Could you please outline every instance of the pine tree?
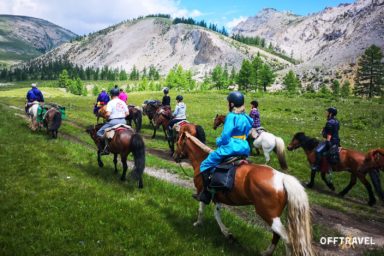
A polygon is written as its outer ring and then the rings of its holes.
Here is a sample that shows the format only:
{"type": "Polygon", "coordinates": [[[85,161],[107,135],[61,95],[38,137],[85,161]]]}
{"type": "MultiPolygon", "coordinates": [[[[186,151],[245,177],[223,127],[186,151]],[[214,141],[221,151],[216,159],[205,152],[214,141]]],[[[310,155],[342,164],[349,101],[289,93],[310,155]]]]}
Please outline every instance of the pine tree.
{"type": "Polygon", "coordinates": [[[98,86],[96,85],[94,85],[92,91],[93,96],[98,96],[100,92],[100,90],[98,86]]]}
{"type": "Polygon", "coordinates": [[[332,83],[331,88],[334,95],[335,96],[339,96],[340,92],[340,84],[338,80],[333,80],[332,83]]]}
{"type": "Polygon", "coordinates": [[[242,65],[237,78],[237,82],[242,90],[246,91],[248,90],[251,83],[252,73],[252,66],[249,60],[244,59],[242,63],[242,65]]]}
{"type": "Polygon", "coordinates": [[[264,92],[266,92],[266,88],[271,85],[274,81],[276,76],[269,66],[270,65],[264,64],[260,70],[260,84],[262,85],[264,92]]]}
{"type": "Polygon", "coordinates": [[[383,90],[383,64],[380,62],[383,56],[380,48],[372,44],[364,53],[358,62],[358,68],[357,73],[355,79],[355,86],[354,90],[356,95],[367,96],[371,98],[374,96],[381,95],[381,91],[383,90]]]}
{"type": "Polygon", "coordinates": [[[59,87],[66,88],[68,85],[69,76],[68,75],[68,71],[65,69],[64,69],[59,76],[59,87]]]}
{"type": "Polygon", "coordinates": [[[224,85],[223,74],[223,70],[221,66],[222,65],[216,65],[212,72],[212,82],[213,82],[215,87],[220,90],[223,89],[224,85]]]}
{"type": "Polygon", "coordinates": [[[253,86],[254,84],[254,88],[256,91],[261,83],[260,78],[260,72],[263,65],[263,62],[259,56],[256,56],[252,61],[252,69],[251,82],[253,86]]]}
{"type": "Polygon", "coordinates": [[[345,80],[341,88],[341,96],[345,98],[350,96],[350,84],[349,80],[345,80]]]}
{"type": "Polygon", "coordinates": [[[291,70],[290,70],[285,76],[283,79],[283,83],[286,87],[286,89],[290,92],[296,92],[301,85],[300,86],[300,81],[297,77],[295,73],[291,70]]]}

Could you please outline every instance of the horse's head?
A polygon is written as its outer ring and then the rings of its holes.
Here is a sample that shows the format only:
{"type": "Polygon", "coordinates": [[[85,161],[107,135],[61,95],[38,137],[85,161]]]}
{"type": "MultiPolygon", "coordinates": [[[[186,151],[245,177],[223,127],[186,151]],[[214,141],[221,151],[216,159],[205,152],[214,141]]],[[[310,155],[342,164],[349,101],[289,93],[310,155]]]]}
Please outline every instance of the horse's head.
{"type": "Polygon", "coordinates": [[[384,149],[380,148],[378,148],[376,149],[370,150],[366,155],[364,161],[363,168],[364,170],[371,169],[383,169],[384,167],[384,149]]]}
{"type": "Polygon", "coordinates": [[[287,147],[288,150],[291,151],[292,151],[302,146],[303,141],[305,140],[306,136],[304,132],[297,132],[293,137],[290,143],[287,147]]]}
{"type": "Polygon", "coordinates": [[[225,117],[226,116],[222,115],[217,114],[214,120],[213,129],[216,130],[220,125],[224,124],[225,117]]]}
{"type": "Polygon", "coordinates": [[[85,131],[90,135],[93,140],[97,143],[97,136],[96,134],[99,129],[100,129],[103,124],[95,124],[97,125],[92,125],[88,126],[86,130],[85,131]]]}

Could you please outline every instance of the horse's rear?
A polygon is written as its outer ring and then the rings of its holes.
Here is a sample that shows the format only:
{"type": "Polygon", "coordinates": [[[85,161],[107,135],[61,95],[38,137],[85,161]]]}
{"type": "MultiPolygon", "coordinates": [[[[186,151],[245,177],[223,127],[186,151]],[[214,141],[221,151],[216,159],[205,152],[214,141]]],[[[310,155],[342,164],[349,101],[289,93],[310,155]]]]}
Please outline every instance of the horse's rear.
{"type": "Polygon", "coordinates": [[[39,127],[39,123],[37,121],[38,110],[39,106],[39,102],[35,101],[36,102],[33,102],[32,106],[30,106],[28,110],[28,114],[30,117],[30,127],[32,131],[36,131],[39,127]]]}
{"type": "Polygon", "coordinates": [[[60,128],[62,121],[62,119],[61,112],[55,108],[50,108],[45,115],[44,119],[44,123],[47,129],[47,132],[51,134],[52,136],[52,138],[57,138],[58,133],[58,129],[60,128]]]}

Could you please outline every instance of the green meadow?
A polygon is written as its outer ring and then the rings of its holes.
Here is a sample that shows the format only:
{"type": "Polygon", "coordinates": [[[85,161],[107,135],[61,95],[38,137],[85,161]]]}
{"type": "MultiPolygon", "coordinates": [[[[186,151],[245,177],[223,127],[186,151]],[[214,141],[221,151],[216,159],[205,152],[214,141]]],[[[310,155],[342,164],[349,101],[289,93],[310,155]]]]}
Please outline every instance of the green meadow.
{"type": "MultiPolygon", "coordinates": [[[[23,109],[27,89],[16,86],[0,89],[0,141],[1,178],[0,183],[0,255],[225,255],[255,255],[267,248],[271,238],[271,233],[258,224],[251,224],[224,210],[223,219],[238,240],[232,244],[222,236],[212,214],[212,207],[208,207],[205,226],[198,228],[191,226],[197,216],[198,203],[191,198],[191,190],[161,181],[146,175],[144,179],[144,189],[139,190],[129,182],[122,183],[113,172],[112,156],[104,157],[105,168],[101,169],[97,166],[94,144],[84,128],[97,122],[92,112],[95,96],[75,96],[57,88],[41,87],[47,102],[56,102],[66,107],[67,119],[61,126],[58,140],[50,140],[43,131],[34,134],[28,129],[26,121],[15,114],[24,114],[19,110],[8,106],[13,106],[23,109]]],[[[283,138],[287,146],[295,132],[302,131],[312,137],[320,138],[320,133],[325,121],[325,109],[329,106],[336,106],[339,111],[338,118],[341,124],[340,134],[342,146],[365,152],[372,148],[384,146],[384,105],[377,101],[368,101],[355,98],[343,99],[308,98],[296,96],[249,93],[246,97],[247,112],[251,100],[258,99],[262,125],[270,132],[283,138]]],[[[366,205],[368,196],[364,186],[359,181],[344,199],[337,197],[335,193],[321,193],[328,190],[322,180],[317,176],[314,190],[307,190],[311,203],[361,217],[384,222],[383,206],[370,207],[366,205]]],[[[177,94],[182,94],[187,105],[188,120],[202,126],[206,133],[208,146],[214,147],[215,138],[220,135],[221,129],[213,130],[213,120],[216,114],[225,114],[227,110],[226,92],[217,91],[199,92],[170,92],[173,107],[177,94]]],[[[303,182],[309,179],[309,167],[302,149],[286,153],[290,173],[303,182]]],[[[144,115],[142,133],[145,139],[146,147],[168,152],[163,132],[159,130],[155,139],[149,138],[152,134],[148,119],[144,115]]],[[[188,179],[178,165],[154,155],[147,154],[147,166],[165,169],[188,179]]],[[[161,99],[162,92],[133,92],[128,94],[129,104],[140,105],[147,99],[161,99]]],[[[333,178],[337,193],[349,183],[349,172],[333,173],[333,178]]],[[[332,228],[314,225],[314,240],[318,242],[320,236],[336,233],[332,228]]],[[[279,170],[277,158],[272,152],[270,165],[279,170]]],[[[253,162],[264,163],[264,155],[250,157],[253,162]]],[[[275,255],[281,255],[284,251],[281,242],[275,255]]],[[[191,168],[186,168],[187,173],[193,174],[191,168]]],[[[254,209],[247,207],[249,213],[254,209]]]]}

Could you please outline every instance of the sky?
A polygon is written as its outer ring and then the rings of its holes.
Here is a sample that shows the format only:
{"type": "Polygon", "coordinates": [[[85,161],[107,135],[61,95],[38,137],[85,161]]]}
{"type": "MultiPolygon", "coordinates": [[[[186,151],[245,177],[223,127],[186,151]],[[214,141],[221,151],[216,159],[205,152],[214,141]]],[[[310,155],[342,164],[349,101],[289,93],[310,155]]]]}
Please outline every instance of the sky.
{"type": "Polygon", "coordinates": [[[225,26],[229,31],[240,22],[251,16],[255,16],[258,12],[264,8],[274,8],[280,11],[290,11],[299,15],[306,15],[323,10],[326,7],[333,7],[343,3],[350,3],[354,0],[270,0],[266,1],[256,0],[222,0],[218,1],[210,0],[64,0],[0,0],[0,14],[8,14],[29,16],[44,19],[70,30],[75,33],[81,35],[94,32],[125,20],[154,13],[164,13],[169,14],[173,17],[191,17],[197,20],[204,20],[208,23],[212,23],[216,24],[220,27],[225,26]]]}

